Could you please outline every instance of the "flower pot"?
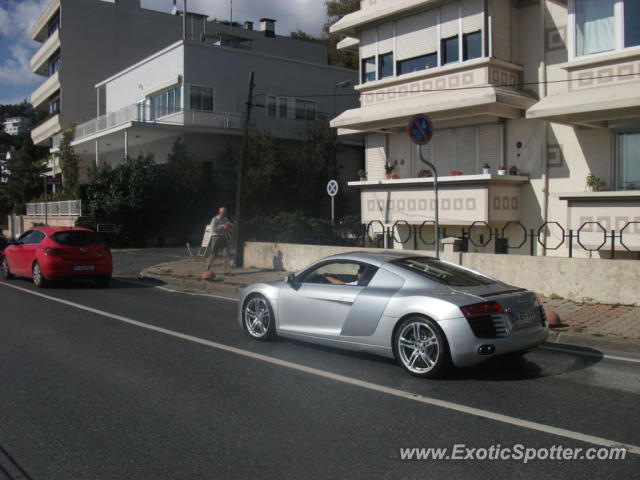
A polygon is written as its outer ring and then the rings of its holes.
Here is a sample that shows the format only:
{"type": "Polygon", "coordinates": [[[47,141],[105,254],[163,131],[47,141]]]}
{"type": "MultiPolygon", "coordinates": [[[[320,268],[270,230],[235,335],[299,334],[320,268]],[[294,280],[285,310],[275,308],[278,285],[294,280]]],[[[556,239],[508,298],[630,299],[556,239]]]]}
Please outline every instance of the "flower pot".
{"type": "Polygon", "coordinates": [[[482,171],[484,175],[486,175],[490,174],[490,168],[485,168],[483,167],[482,171]]]}
{"type": "Polygon", "coordinates": [[[367,177],[365,176],[361,176],[360,179],[360,181],[367,181],[367,177]]]}
{"type": "Polygon", "coordinates": [[[394,176],[393,175],[392,173],[386,173],[386,179],[390,179],[394,176]]]}
{"type": "Polygon", "coordinates": [[[594,186],[592,185],[588,185],[588,190],[589,192],[593,192],[594,190],[594,186]]]}
{"type": "Polygon", "coordinates": [[[506,169],[498,169],[498,172],[497,170],[498,175],[505,175],[506,173],[506,169]]]}

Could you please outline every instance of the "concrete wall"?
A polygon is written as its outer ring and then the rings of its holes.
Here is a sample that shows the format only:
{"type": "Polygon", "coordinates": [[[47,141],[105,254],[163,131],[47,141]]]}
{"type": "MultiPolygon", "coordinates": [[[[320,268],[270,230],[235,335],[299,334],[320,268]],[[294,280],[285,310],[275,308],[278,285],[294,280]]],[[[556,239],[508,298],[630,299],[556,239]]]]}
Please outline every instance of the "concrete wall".
{"type": "MultiPolygon", "coordinates": [[[[638,294],[640,290],[640,262],[628,260],[585,259],[549,257],[534,257],[519,255],[499,255],[479,253],[452,253],[443,254],[443,259],[471,268],[503,281],[532,290],[547,296],[553,295],[580,302],[589,302],[609,304],[617,304],[640,305],[638,294]]],[[[328,255],[354,251],[367,251],[363,248],[256,242],[247,242],[244,253],[244,264],[249,267],[298,271],[314,261],[328,255]]],[[[414,251],[419,255],[424,255],[425,251],[414,251]]]]}

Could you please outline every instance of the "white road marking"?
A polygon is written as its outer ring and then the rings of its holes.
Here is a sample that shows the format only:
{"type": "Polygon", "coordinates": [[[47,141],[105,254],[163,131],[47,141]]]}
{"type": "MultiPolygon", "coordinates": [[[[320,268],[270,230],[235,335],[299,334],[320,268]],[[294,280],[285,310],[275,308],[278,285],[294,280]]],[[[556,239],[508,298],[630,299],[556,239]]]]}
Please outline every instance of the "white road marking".
{"type": "Polygon", "coordinates": [[[316,376],[409,400],[450,410],[480,417],[515,426],[605,447],[616,448],[622,447],[631,453],[640,455],[640,446],[623,443],[599,437],[505,415],[494,412],[408,392],[394,388],[307,366],[208,340],[142,322],[66,300],[57,298],[41,293],[6,283],[0,281],[0,285],[8,287],[58,303],[152,331],[253,359],[316,376]]]}
{"type": "Polygon", "coordinates": [[[599,353],[576,350],[569,348],[558,347],[551,345],[546,344],[539,347],[538,348],[551,351],[556,351],[560,352],[580,355],[606,359],[611,360],[621,361],[640,364],[640,358],[626,357],[619,356],[603,353],[599,353]]]}
{"type": "Polygon", "coordinates": [[[160,290],[172,293],[182,294],[187,295],[208,297],[230,301],[237,302],[240,300],[237,297],[227,296],[205,293],[194,292],[183,290],[179,290],[172,288],[160,285],[156,285],[140,280],[133,280],[116,277],[114,278],[118,281],[138,285],[143,285],[147,287],[151,286],[160,290]]]}

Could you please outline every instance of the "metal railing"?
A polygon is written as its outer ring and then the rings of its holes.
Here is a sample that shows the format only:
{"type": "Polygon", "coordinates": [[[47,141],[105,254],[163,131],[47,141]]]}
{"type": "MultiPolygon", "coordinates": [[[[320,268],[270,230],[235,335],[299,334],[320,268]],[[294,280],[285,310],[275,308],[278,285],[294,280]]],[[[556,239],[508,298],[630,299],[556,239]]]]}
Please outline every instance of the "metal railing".
{"type": "Polygon", "coordinates": [[[45,214],[49,216],[82,216],[82,204],[81,200],[69,200],[67,201],[28,203],[26,206],[26,214],[29,216],[45,216],[45,214]]]}
{"type": "MultiPolygon", "coordinates": [[[[640,221],[629,221],[617,230],[608,230],[599,222],[592,221],[584,222],[578,229],[568,229],[557,222],[546,222],[535,228],[528,228],[520,222],[512,221],[497,227],[482,221],[477,221],[467,226],[440,227],[440,238],[454,237],[459,238],[462,252],[477,250],[499,254],[519,253],[533,256],[559,250],[563,246],[569,258],[575,257],[577,251],[585,252],[590,256],[595,252],[601,252],[613,259],[621,251],[640,251],[640,221]]],[[[425,221],[417,225],[401,220],[390,226],[378,221],[374,221],[358,226],[347,226],[338,221],[335,225],[285,224],[250,229],[247,240],[273,242],[302,243],[324,245],[347,245],[371,248],[393,248],[400,245],[414,250],[435,248],[434,221],[425,221]]]]}
{"type": "Polygon", "coordinates": [[[150,105],[134,104],[106,114],[83,123],[76,126],[74,140],[76,141],[94,134],[98,133],[132,122],[139,122],[143,123],[203,127],[208,128],[241,129],[242,114],[227,112],[212,112],[196,110],[188,110],[169,107],[161,107],[150,105]]]}

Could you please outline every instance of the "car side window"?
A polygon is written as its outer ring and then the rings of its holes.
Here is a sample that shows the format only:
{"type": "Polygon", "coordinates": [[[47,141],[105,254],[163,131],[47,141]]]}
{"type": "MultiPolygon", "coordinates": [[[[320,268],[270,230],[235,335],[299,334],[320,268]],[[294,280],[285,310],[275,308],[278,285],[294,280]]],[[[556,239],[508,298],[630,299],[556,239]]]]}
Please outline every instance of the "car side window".
{"type": "Polygon", "coordinates": [[[22,245],[26,244],[29,238],[33,232],[34,231],[30,230],[22,234],[16,241],[16,245],[22,245]]]}
{"type": "Polygon", "coordinates": [[[46,236],[42,231],[38,230],[34,230],[23,240],[22,244],[27,245],[32,245],[39,244],[45,237],[46,236]]]}
{"type": "Polygon", "coordinates": [[[330,284],[336,285],[359,286],[366,286],[373,276],[377,268],[373,266],[356,262],[341,261],[339,262],[332,262],[323,264],[303,274],[301,280],[302,283],[330,284]]]}

